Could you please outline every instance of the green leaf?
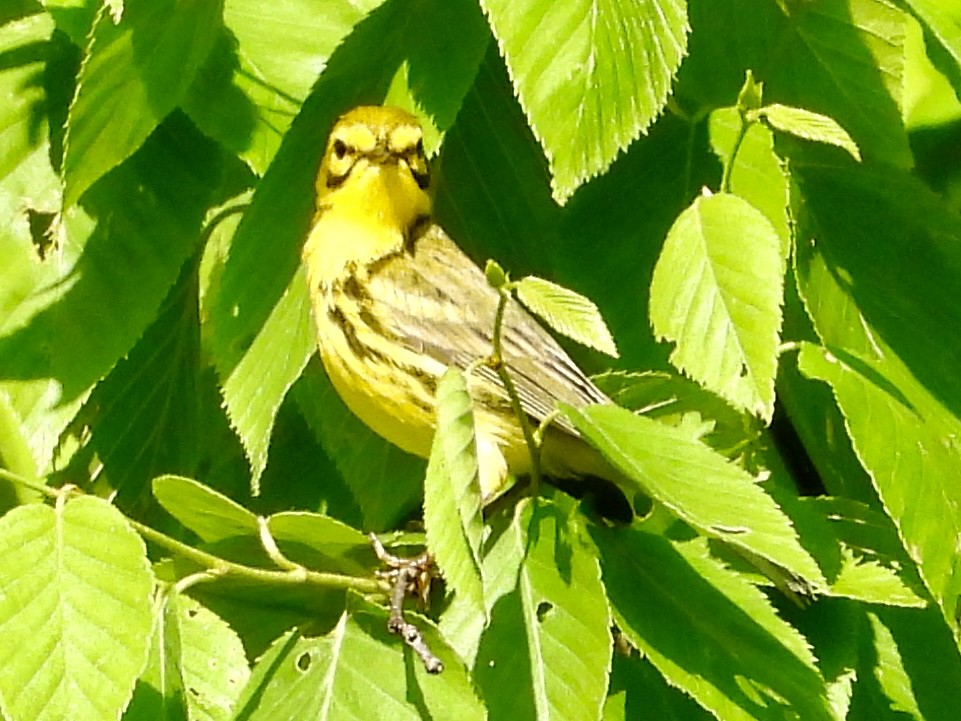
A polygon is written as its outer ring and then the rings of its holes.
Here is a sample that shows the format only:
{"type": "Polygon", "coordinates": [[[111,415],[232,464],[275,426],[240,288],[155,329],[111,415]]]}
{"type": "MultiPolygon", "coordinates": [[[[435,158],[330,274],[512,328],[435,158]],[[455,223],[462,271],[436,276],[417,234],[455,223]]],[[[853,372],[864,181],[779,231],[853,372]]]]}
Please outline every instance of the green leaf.
{"type": "Polygon", "coordinates": [[[443,150],[435,164],[434,173],[438,180],[433,214],[455,242],[482,266],[486,259],[494,258],[516,278],[543,265],[545,252],[555,238],[560,210],[550,196],[549,177],[541,148],[533,136],[515,97],[505,68],[495,43],[491,43],[454,124],[445,136],[443,150]]]}
{"type": "Polygon", "coordinates": [[[950,80],[956,95],[961,93],[961,17],[956,3],[945,3],[940,0],[905,0],[901,4],[906,10],[914,15],[922,25],[929,54],[933,63],[950,80]]]}
{"type": "Polygon", "coordinates": [[[143,542],[114,507],[99,498],[83,497],[67,501],[59,500],[55,508],[43,505],[20,506],[0,519],[0,632],[7,647],[18,651],[0,663],[0,708],[10,721],[69,719],[97,721],[119,717],[147,660],[151,627],[151,593],[153,580],[143,542]]]}
{"type": "Polygon", "coordinates": [[[726,401],[683,376],[659,371],[637,372],[612,371],[591,377],[601,390],[619,406],[672,426],[691,430],[691,437],[707,444],[729,459],[736,459],[743,451],[746,438],[756,435],[752,416],[735,410],[726,401]]]}
{"type": "Polygon", "coordinates": [[[777,51],[780,58],[797,50],[794,65],[783,64],[777,73],[764,77],[771,89],[778,81],[797,90],[780,98],[771,93],[768,99],[812,110],[834,119],[853,136],[865,157],[904,166],[911,165],[911,155],[901,121],[905,30],[903,14],[888,0],[833,0],[823,4],[791,13],[790,22],[796,35],[792,44],[777,51]],[[797,73],[797,67],[806,66],[809,72],[797,73]]]}
{"type": "Polygon", "coordinates": [[[900,579],[895,570],[874,560],[866,560],[855,555],[846,549],[843,555],[843,565],[837,577],[831,584],[829,595],[849,598],[869,603],[918,608],[922,608],[928,606],[928,601],[910,588],[900,579]]]}
{"type": "MultiPolygon", "coordinates": [[[[0,387],[0,456],[6,469],[19,477],[33,481],[39,476],[38,469],[30,447],[24,426],[10,397],[0,387]]],[[[0,508],[5,510],[24,503],[40,501],[39,494],[4,478],[0,483],[0,508]]]]}
{"type": "Polygon", "coordinates": [[[258,523],[255,515],[226,496],[192,479],[171,475],[164,475],[153,480],[152,485],[153,494],[162,507],[182,524],[206,542],[211,543],[238,536],[250,536],[258,534],[258,523]]]}
{"type": "Polygon", "coordinates": [[[289,389],[301,374],[310,358],[316,351],[316,341],[309,311],[310,303],[307,291],[307,284],[302,271],[298,270],[238,364],[222,380],[222,392],[228,416],[243,445],[251,467],[251,487],[255,495],[259,492],[259,481],[266,465],[272,430],[280,405],[289,389]]]}
{"type": "MultiPolygon", "coordinates": [[[[934,418],[918,424],[917,408],[911,406],[871,363],[855,356],[840,357],[811,344],[804,344],[799,359],[801,369],[806,375],[828,382],[835,393],[856,451],[877,485],[879,494],[905,540],[906,547],[919,568],[926,585],[941,607],[948,623],[957,628],[957,619],[952,612],[961,593],[961,582],[954,553],[932,534],[943,532],[961,538],[961,517],[953,510],[961,497],[952,484],[945,484],[938,469],[952,467],[956,462],[956,451],[941,441],[959,425],[955,418],[948,427],[934,418]]],[[[888,353],[886,366],[893,365],[893,354],[888,353]]]]}
{"type": "Polygon", "coordinates": [[[802,614],[795,614],[794,624],[812,645],[822,674],[826,682],[829,700],[836,719],[863,718],[849,712],[853,689],[863,680],[860,676],[859,643],[863,635],[861,626],[863,607],[856,603],[841,599],[822,599],[807,608],[802,614]]]}
{"type": "Polygon", "coordinates": [[[803,109],[775,103],[761,108],[757,111],[757,115],[765,120],[776,130],[788,133],[803,139],[832,145],[842,148],[857,160],[861,160],[860,150],[848,133],[833,118],[803,109]]]}
{"type": "Polygon", "coordinates": [[[189,719],[193,721],[225,721],[231,717],[233,706],[250,675],[243,646],[239,637],[221,618],[195,600],[174,591],[168,596],[161,615],[156,619],[148,667],[138,683],[133,699],[123,718],[127,721],[154,721],[158,719],[189,719]]]}
{"type": "MultiPolygon", "coordinates": [[[[39,111],[49,102],[42,79],[45,64],[52,63],[50,37],[54,26],[47,14],[38,13],[0,25],[0,52],[10,59],[0,71],[0,91],[5,99],[0,112],[0,202],[11,202],[9,218],[24,215],[25,206],[52,211],[57,209],[55,202],[59,194],[58,182],[50,164],[49,155],[48,129],[45,114],[39,111]],[[17,198],[6,198],[7,193],[14,193],[22,191],[17,198]]],[[[17,231],[29,231],[24,217],[16,224],[4,223],[0,238],[17,231]]],[[[0,299],[10,291],[3,283],[0,299]]],[[[0,308],[5,307],[1,299],[0,308]]]]}
{"type": "Polygon", "coordinates": [[[667,684],[648,660],[615,653],[613,660],[611,682],[601,721],[630,721],[634,719],[653,718],[662,721],[708,721],[715,718],[679,689],[667,684]]]}
{"type": "Polygon", "coordinates": [[[742,127],[742,120],[737,108],[729,107],[713,111],[709,117],[708,126],[712,149],[725,166],[734,162],[729,178],[729,191],[745,200],[765,215],[775,229],[779,238],[782,257],[788,258],[792,234],[788,214],[789,197],[788,176],[781,160],[774,151],[774,135],[768,127],[759,123],[751,123],[735,149],[742,127]]]}
{"type": "Polygon", "coordinates": [[[674,0],[657,0],[646,5],[585,0],[557,4],[543,0],[483,0],[482,4],[507,65],[517,95],[534,132],[543,147],[551,169],[554,199],[564,204],[582,183],[609,168],[615,157],[652,124],[667,100],[673,77],[685,54],[688,29],[685,4],[674,0]]]}
{"type": "Polygon", "coordinates": [[[210,51],[221,23],[222,2],[189,3],[176,0],[144,0],[127,5],[119,24],[103,10],[95,24],[78,81],[77,92],[69,112],[63,167],[65,207],[70,207],[102,176],[134,153],[166,116],[179,104],[195,75],[210,51]]]}
{"type": "Polygon", "coordinates": [[[754,111],[760,108],[763,102],[763,82],[759,82],[755,79],[751,69],[747,69],[745,75],[745,81],[737,95],[736,108],[739,115],[754,111]]]}
{"type": "MultiPolygon", "coordinates": [[[[810,458],[818,478],[828,494],[858,501],[882,513],[882,505],[868,475],[856,455],[844,425],[844,420],[829,386],[804,376],[797,367],[797,354],[782,354],[777,389],[778,397],[810,458]]],[[[789,299],[786,308],[785,337],[802,338],[815,336],[796,291],[796,283],[788,283],[789,299]]],[[[811,479],[810,474],[801,478],[811,479]]]]}
{"type": "Polygon", "coordinates": [[[415,620],[431,649],[444,663],[444,673],[428,675],[422,664],[397,637],[387,633],[387,610],[356,600],[354,612],[342,614],[335,627],[324,637],[308,638],[292,632],[277,640],[254,667],[250,682],[237,706],[236,717],[251,721],[263,721],[283,718],[340,719],[389,719],[399,721],[419,721],[424,718],[446,718],[455,708],[457,718],[467,721],[486,718],[483,707],[472,687],[464,668],[431,625],[420,617],[415,620]]]}
{"type": "MultiPolygon", "coordinates": [[[[464,94],[470,86],[490,40],[490,33],[478,3],[471,0],[458,0],[442,2],[436,0],[417,7],[419,12],[404,12],[403,20],[414,32],[406,32],[401,43],[407,55],[395,74],[383,100],[384,104],[403,108],[417,116],[423,126],[425,147],[429,154],[434,154],[445,131],[453,124],[462,104],[464,94]]],[[[410,8],[403,3],[397,3],[398,8],[410,8]]]]}
{"type": "MultiPolygon", "coordinates": [[[[653,270],[664,238],[679,214],[701,187],[717,182],[717,164],[702,152],[688,122],[671,114],[661,118],[646,139],[633,144],[627,154],[613,165],[608,173],[583,187],[564,210],[560,233],[547,244],[551,267],[558,269],[551,277],[569,287],[575,287],[597,303],[617,341],[623,368],[667,368],[668,347],[654,340],[649,324],[639,319],[649,318],[649,289],[653,270]],[[658,175],[650,172],[652,168],[686,167],[691,153],[700,159],[688,172],[658,175]]],[[[611,364],[604,360],[596,365],[603,368],[611,364]]]]}
{"type": "Polygon", "coordinates": [[[169,597],[165,614],[168,626],[178,625],[175,640],[179,645],[176,654],[179,658],[180,671],[186,691],[190,719],[197,721],[219,721],[232,718],[231,711],[249,677],[250,673],[241,639],[221,618],[194,600],[184,595],[175,594],[169,597]]]}
{"type": "Polygon", "coordinates": [[[368,574],[377,563],[369,539],[358,530],[333,518],[318,514],[299,512],[282,512],[269,516],[268,528],[281,549],[287,557],[312,569],[359,575],[368,574]]]}
{"type": "Polygon", "coordinates": [[[805,210],[799,230],[797,269],[799,291],[824,347],[804,345],[798,362],[803,373],[830,383],[857,457],[868,472],[886,513],[891,517],[930,594],[935,598],[949,627],[958,629],[957,607],[961,593],[961,570],[953,544],[944,541],[961,537],[961,491],[951,479],[957,466],[958,448],[953,439],[961,437],[961,402],[957,393],[961,375],[956,359],[961,356],[961,341],[946,331],[961,314],[961,301],[953,290],[961,284],[961,224],[939,199],[906,174],[886,169],[882,172],[863,166],[800,162],[794,167],[805,210]]]}
{"type": "MultiPolygon", "coordinates": [[[[961,664],[954,641],[935,612],[884,608],[866,613],[866,632],[862,634],[862,662],[864,675],[872,674],[883,696],[880,701],[882,708],[894,710],[898,718],[909,718],[927,721],[949,721],[956,716],[956,697],[952,691],[961,683],[961,664]]],[[[852,709],[853,718],[858,700],[856,696],[852,709]]]]}
{"type": "Polygon", "coordinates": [[[890,700],[893,709],[912,718],[920,720],[925,718],[918,706],[912,687],[912,681],[905,668],[896,643],[890,631],[875,614],[867,614],[871,626],[874,639],[874,645],[877,655],[877,665],[874,670],[875,676],[881,688],[890,700]]]}
{"type": "Polygon", "coordinates": [[[477,613],[486,615],[481,552],[484,528],[478,470],[478,453],[471,399],[464,374],[456,368],[448,368],[438,383],[436,392],[437,412],[437,426],[426,474],[424,497],[424,521],[429,549],[449,586],[456,594],[469,600],[477,613]]]}
{"type": "Polygon", "coordinates": [[[276,152],[291,121],[336,47],[365,14],[384,1],[378,0],[325,2],[320,8],[308,0],[265,6],[257,0],[224,0],[222,29],[204,65],[200,68],[183,101],[183,108],[203,131],[243,158],[256,173],[263,174],[276,152]]]}
{"type": "Polygon", "coordinates": [[[518,582],[518,573],[525,554],[524,544],[526,537],[524,514],[528,511],[526,504],[519,504],[490,518],[491,538],[483,558],[482,574],[484,579],[484,612],[479,614],[472,602],[455,595],[440,618],[439,627],[444,637],[469,667],[474,666],[482,635],[486,629],[492,610],[501,598],[515,590],[518,582]]]}
{"type": "Polygon", "coordinates": [[[831,595],[861,600],[870,603],[911,607],[923,607],[927,605],[926,594],[910,559],[903,549],[895,527],[887,517],[862,503],[842,498],[819,497],[799,499],[802,505],[809,506],[830,522],[840,548],[842,564],[827,593],[831,595]]]}
{"type": "MultiPolygon", "coordinates": [[[[211,142],[204,139],[179,116],[174,116],[157,130],[140,151],[86,194],[83,208],[76,208],[64,216],[66,252],[62,266],[53,258],[48,260],[57,272],[22,302],[23,312],[15,327],[6,327],[0,339],[0,377],[38,382],[31,412],[41,417],[47,410],[56,413],[78,400],[126,354],[157,315],[161,304],[199,240],[205,205],[217,189],[222,157],[211,142]],[[121,307],[123,312],[107,312],[121,307]]],[[[40,445],[50,450],[72,413],[55,426],[42,429],[47,436],[40,445]]],[[[44,467],[49,461],[49,455],[38,464],[44,467]]]]}
{"type": "Polygon", "coordinates": [[[525,500],[518,512],[519,523],[511,527],[517,544],[527,550],[520,567],[516,591],[503,597],[493,610],[491,624],[481,643],[475,670],[476,680],[484,691],[492,717],[579,720],[597,719],[601,711],[608,683],[611,653],[610,616],[594,548],[573,514],[571,501],[559,504],[525,500]]]}
{"type": "Polygon", "coordinates": [[[591,529],[599,549],[604,578],[617,625],[633,645],[637,646],[672,686],[681,688],[719,718],[753,720],[782,719],[794,714],[803,719],[831,719],[824,682],[815,666],[815,659],[804,638],[775,612],[767,598],[757,589],[710,557],[703,539],[682,543],[672,543],[662,537],[632,529],[591,529]]]}
{"type": "Polygon", "coordinates": [[[618,354],[615,343],[596,306],[591,300],[575,292],[549,281],[532,276],[527,276],[516,283],[516,291],[520,299],[527,308],[545,320],[553,329],[582,344],[605,353],[616,358],[618,354]]]}
{"type": "Polygon", "coordinates": [[[710,0],[691,0],[689,10],[692,28],[690,55],[679,73],[678,94],[693,97],[705,108],[731,106],[744,81],[744,68],[751,68],[756,78],[764,83],[765,101],[807,109],[835,119],[851,135],[866,159],[908,168],[914,163],[902,117],[902,88],[904,80],[905,15],[888,0],[823,0],[817,3],[771,2],[764,0],[730,0],[721,8],[710,0]],[[739,39],[733,49],[731,38],[739,39]]]}
{"type": "Polygon", "coordinates": [[[87,0],[43,0],[42,4],[44,8],[56,22],[57,28],[65,33],[73,44],[80,48],[84,47],[88,39],[93,24],[98,16],[100,8],[98,3],[87,2],[87,0]]]}
{"type": "Polygon", "coordinates": [[[784,267],[778,235],[768,219],[746,201],[732,195],[701,196],[678,218],[667,237],[651,283],[650,317],[656,337],[677,342],[670,361],[680,370],[736,405],[771,422],[774,403],[774,385],[781,318],[784,267]]]}
{"type": "Polygon", "coordinates": [[[106,486],[116,493],[116,503],[126,509],[143,494],[150,479],[162,473],[193,473],[198,462],[200,425],[199,377],[201,368],[199,319],[197,315],[196,264],[187,262],[178,282],[171,290],[156,319],[129,353],[94,390],[82,410],[90,416],[90,442],[103,466],[106,486]]]}
{"type": "MultiPolygon", "coordinates": [[[[62,273],[53,261],[41,262],[41,237],[36,237],[31,223],[38,218],[48,218],[60,208],[60,183],[51,163],[50,129],[46,113],[57,110],[57,102],[44,82],[45,74],[56,69],[59,58],[50,39],[53,26],[50,17],[32,5],[22,10],[23,16],[0,24],[0,55],[8,59],[0,71],[0,151],[0,229],[0,335],[5,335],[26,324],[50,299],[50,289],[59,287],[62,273]]],[[[46,471],[59,434],[76,412],[80,402],[56,404],[61,390],[56,382],[45,380],[0,382],[0,396],[6,409],[4,439],[0,444],[0,454],[8,468],[29,478],[46,471]]],[[[62,265],[72,266],[78,250],[65,243],[58,248],[62,265]]]]}
{"type": "Polygon", "coordinates": [[[612,405],[590,407],[580,411],[568,407],[563,410],[577,428],[634,486],[633,490],[623,483],[621,488],[634,494],[639,489],[704,535],[720,539],[751,554],[755,554],[818,586],[824,583],[820,569],[800,544],[791,523],[774,501],[747,472],[689,436],[684,430],[669,426],[612,405]]]}

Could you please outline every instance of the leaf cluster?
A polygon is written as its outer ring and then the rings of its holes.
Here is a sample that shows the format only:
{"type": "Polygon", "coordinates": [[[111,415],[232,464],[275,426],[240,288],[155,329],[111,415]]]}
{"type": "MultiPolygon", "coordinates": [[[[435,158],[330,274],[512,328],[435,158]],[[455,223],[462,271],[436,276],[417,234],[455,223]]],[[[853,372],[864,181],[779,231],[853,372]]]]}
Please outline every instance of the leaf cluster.
{"type": "Polygon", "coordinates": [[[961,9],[955,0],[611,0],[342,0],[265,3],[254,0],[12,0],[0,8],[0,531],[0,715],[6,719],[510,718],[515,719],[954,719],[961,680],[961,339],[961,223],[957,214],[961,9]],[[652,508],[630,523],[609,523],[591,485],[516,491],[481,509],[470,395],[453,370],[439,387],[439,433],[428,464],[376,438],[342,405],[318,362],[299,250],[314,212],[314,181],[327,130],[342,111],[364,102],[400,105],[422,118],[435,166],[436,219],[471,256],[511,270],[488,273],[560,333],[586,343],[569,350],[617,405],[558,409],[652,508]],[[446,670],[433,676],[387,628],[387,591],[365,532],[376,532],[393,553],[432,551],[445,581],[427,607],[409,615],[446,670]]]}

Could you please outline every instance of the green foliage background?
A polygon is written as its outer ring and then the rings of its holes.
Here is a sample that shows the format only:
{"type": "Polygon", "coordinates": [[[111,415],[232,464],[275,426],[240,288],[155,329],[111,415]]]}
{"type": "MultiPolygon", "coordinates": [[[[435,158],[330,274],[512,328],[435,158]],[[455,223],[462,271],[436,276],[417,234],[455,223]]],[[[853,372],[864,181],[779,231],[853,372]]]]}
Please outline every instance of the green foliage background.
{"type": "Polygon", "coordinates": [[[0,709],[4,719],[508,718],[513,719],[955,719],[961,679],[961,229],[960,217],[961,5],[955,0],[571,0],[291,0],[280,4],[253,0],[6,0],[0,8],[0,528],[0,709]],[[342,406],[317,361],[299,250],[313,212],[313,181],[328,128],[341,112],[359,103],[405,106],[423,119],[435,161],[437,218],[478,263],[493,257],[516,278],[536,273],[594,300],[618,342],[619,360],[571,346],[571,352],[623,408],[565,409],[572,423],[658,505],[649,518],[613,527],[561,490],[480,512],[472,493],[469,405],[453,380],[447,445],[460,450],[426,466],[373,436],[342,406]],[[447,670],[432,677],[388,629],[376,561],[363,533],[374,531],[407,550],[427,540],[447,578],[448,594],[415,620],[447,670]],[[424,503],[426,534],[394,534],[424,503]]]}

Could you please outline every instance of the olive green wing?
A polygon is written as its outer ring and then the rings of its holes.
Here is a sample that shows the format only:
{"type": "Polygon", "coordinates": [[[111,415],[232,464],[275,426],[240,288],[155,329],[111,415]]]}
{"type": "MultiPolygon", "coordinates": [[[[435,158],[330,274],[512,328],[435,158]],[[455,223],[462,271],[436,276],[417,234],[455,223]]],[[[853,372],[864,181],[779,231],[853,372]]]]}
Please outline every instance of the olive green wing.
{"type": "MultiPolygon", "coordinates": [[[[383,260],[371,269],[367,290],[375,314],[399,343],[409,350],[427,355],[446,365],[463,369],[476,360],[488,357],[492,351],[492,336],[499,295],[487,282],[482,272],[446,235],[438,226],[433,225],[403,253],[383,260]]],[[[559,401],[578,407],[610,401],[575,364],[555,340],[523,307],[511,298],[506,309],[501,333],[502,353],[525,411],[538,422],[554,411],[559,401]]],[[[486,366],[475,371],[488,380],[496,398],[487,400],[509,404],[507,394],[495,372],[486,366]]],[[[577,436],[572,424],[560,416],[556,425],[577,436]]]]}

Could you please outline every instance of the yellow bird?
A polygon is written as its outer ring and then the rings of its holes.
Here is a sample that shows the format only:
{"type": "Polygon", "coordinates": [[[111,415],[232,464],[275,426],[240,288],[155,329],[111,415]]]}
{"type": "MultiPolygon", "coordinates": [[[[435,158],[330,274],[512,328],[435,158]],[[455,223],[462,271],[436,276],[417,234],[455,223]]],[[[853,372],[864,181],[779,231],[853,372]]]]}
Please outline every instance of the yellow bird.
{"type": "MultiPolygon", "coordinates": [[[[417,118],[402,110],[380,106],[355,108],[339,118],[331,130],[317,180],[317,212],[303,250],[321,358],[333,385],[350,410],[375,432],[405,451],[427,458],[436,426],[435,393],[438,380],[449,365],[465,370],[473,361],[490,356],[499,292],[490,286],[482,272],[431,218],[430,173],[417,118]]],[[[577,407],[611,402],[583,373],[560,346],[517,302],[510,300],[502,325],[502,356],[526,412],[535,426],[552,412],[559,400],[577,407]]],[[[508,473],[523,477],[532,469],[529,451],[503,385],[490,367],[480,366],[467,377],[474,409],[481,490],[485,502],[504,492],[508,473]]],[[[615,480],[615,472],[563,417],[557,417],[548,429],[542,448],[542,470],[555,478],[599,477],[615,480]]]]}

